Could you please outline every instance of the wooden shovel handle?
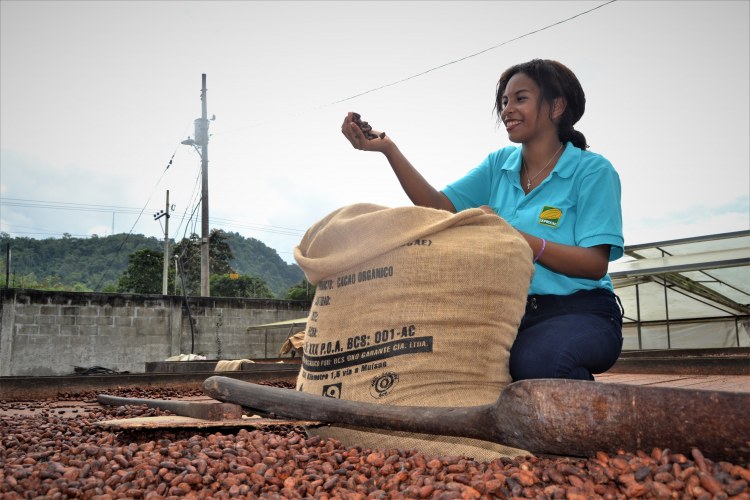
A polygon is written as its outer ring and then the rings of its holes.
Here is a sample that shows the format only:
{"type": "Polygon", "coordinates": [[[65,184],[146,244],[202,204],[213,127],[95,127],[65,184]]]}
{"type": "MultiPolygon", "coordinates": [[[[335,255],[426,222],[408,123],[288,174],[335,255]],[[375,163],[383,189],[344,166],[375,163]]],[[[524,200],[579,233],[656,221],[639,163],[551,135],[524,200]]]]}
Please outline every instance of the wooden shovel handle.
{"type": "MultiPolygon", "coordinates": [[[[486,405],[466,407],[435,407],[391,406],[335,399],[287,389],[254,384],[220,376],[212,376],[204,381],[204,392],[214,399],[236,403],[246,408],[269,414],[275,418],[293,418],[399,431],[474,438],[489,441],[498,438],[493,431],[497,426],[493,412],[494,405],[486,405]]],[[[511,446],[521,444],[511,441],[503,443],[511,446]]]]}
{"type": "Polygon", "coordinates": [[[204,391],[213,398],[284,417],[410,432],[474,438],[545,454],[589,457],[599,451],[614,453],[621,449],[631,452],[659,447],[686,454],[694,447],[711,459],[742,463],[750,461],[750,420],[747,415],[750,404],[750,393],[744,393],[641,386],[555,379],[526,380],[510,384],[502,390],[495,404],[456,408],[436,407],[392,406],[341,400],[280,388],[268,387],[214,375],[204,381],[204,391]]]}

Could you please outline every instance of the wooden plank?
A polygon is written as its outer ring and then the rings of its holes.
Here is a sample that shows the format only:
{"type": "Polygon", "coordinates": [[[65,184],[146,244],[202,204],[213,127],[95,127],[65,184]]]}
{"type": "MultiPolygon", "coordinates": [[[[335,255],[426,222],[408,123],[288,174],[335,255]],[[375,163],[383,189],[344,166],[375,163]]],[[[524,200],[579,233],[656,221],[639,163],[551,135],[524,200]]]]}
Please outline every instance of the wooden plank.
{"type": "Polygon", "coordinates": [[[671,383],[676,384],[690,377],[682,375],[674,375],[638,374],[622,374],[618,376],[610,378],[608,377],[597,377],[596,380],[601,382],[620,383],[636,385],[651,385],[657,383],[671,383]]]}
{"type": "Polygon", "coordinates": [[[321,422],[308,420],[289,420],[246,417],[239,419],[230,419],[218,421],[205,420],[189,417],[169,415],[171,416],[137,417],[133,418],[117,419],[95,422],[94,425],[113,430],[194,428],[215,428],[238,427],[262,428],[270,426],[314,426],[321,425],[321,422]]]}
{"type": "Polygon", "coordinates": [[[716,377],[712,377],[701,381],[701,388],[709,388],[714,390],[718,390],[738,392],[750,392],[750,377],[746,376],[724,376],[722,377],[718,376],[716,377]]]}
{"type": "Polygon", "coordinates": [[[688,388],[737,392],[750,392],[750,376],[736,375],[689,375],[655,374],[614,374],[607,373],[596,376],[596,380],[603,383],[614,383],[640,385],[648,385],[670,387],[683,387],[688,388]]]}

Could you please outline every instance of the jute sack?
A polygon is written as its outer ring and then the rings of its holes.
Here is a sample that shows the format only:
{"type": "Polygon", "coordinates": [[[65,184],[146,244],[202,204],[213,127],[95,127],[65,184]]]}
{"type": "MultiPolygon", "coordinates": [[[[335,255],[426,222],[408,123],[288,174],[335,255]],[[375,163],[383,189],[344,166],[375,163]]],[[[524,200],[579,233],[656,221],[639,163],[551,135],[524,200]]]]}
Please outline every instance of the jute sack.
{"type": "MultiPolygon", "coordinates": [[[[500,392],[511,380],[508,365],[509,352],[522,317],[533,269],[531,249],[519,233],[499,217],[474,209],[456,213],[419,207],[389,208],[371,204],[356,204],[336,210],[308,229],[293,255],[311,284],[318,285],[307,323],[302,365],[296,387],[300,391],[348,400],[399,406],[470,406],[494,403],[500,392]]],[[[337,439],[345,445],[376,449],[415,449],[431,455],[461,455],[480,460],[530,454],[526,451],[473,439],[408,433],[339,425],[313,429],[316,434],[337,439]]]]}

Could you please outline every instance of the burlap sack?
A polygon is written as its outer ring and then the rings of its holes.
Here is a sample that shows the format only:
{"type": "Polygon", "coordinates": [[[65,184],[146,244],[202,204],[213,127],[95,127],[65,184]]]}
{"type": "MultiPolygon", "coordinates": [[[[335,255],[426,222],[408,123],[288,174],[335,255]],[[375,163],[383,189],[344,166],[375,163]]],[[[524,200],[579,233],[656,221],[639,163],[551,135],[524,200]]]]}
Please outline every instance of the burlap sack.
{"type": "MultiPolygon", "coordinates": [[[[499,217],[474,209],[455,213],[419,207],[390,208],[369,204],[356,204],[336,210],[310,228],[294,251],[295,259],[317,289],[308,318],[302,364],[297,383],[297,390],[341,399],[389,405],[429,406],[471,406],[492,403],[511,380],[508,367],[509,352],[522,316],[533,269],[531,249],[519,233],[499,217]]],[[[416,449],[431,455],[461,455],[480,460],[529,454],[525,451],[472,439],[397,432],[338,425],[314,429],[315,434],[338,439],[345,445],[384,449],[416,449]]]]}

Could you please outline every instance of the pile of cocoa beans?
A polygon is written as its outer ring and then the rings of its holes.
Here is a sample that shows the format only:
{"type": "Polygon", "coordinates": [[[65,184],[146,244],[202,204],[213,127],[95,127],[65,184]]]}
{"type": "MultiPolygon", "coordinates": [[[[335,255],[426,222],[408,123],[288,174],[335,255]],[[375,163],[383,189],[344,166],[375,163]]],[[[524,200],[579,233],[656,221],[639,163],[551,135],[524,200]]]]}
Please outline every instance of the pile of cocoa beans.
{"type": "Polygon", "coordinates": [[[379,134],[375,134],[372,128],[367,121],[362,121],[361,116],[357,113],[352,113],[352,117],[354,122],[362,131],[367,139],[370,140],[378,138],[383,139],[386,135],[384,131],[379,134]]]}
{"type": "MultiPolygon", "coordinates": [[[[490,498],[607,499],[652,498],[750,499],[750,469],[748,465],[711,461],[695,448],[687,455],[656,448],[636,453],[597,454],[587,458],[538,456],[480,462],[457,456],[428,456],[411,450],[346,448],[336,441],[307,436],[301,428],[279,426],[263,429],[187,430],[111,431],[93,424],[106,419],[164,414],[158,410],[135,406],[107,407],[88,404],[83,412],[64,418],[50,407],[55,401],[35,401],[33,415],[9,415],[8,408],[17,404],[0,401],[0,499],[48,498],[163,498],[167,497],[218,498],[304,498],[381,499],[418,498],[455,499],[490,498]]],[[[119,396],[145,397],[144,390],[135,394],[124,391],[119,396]]],[[[147,397],[164,398],[164,393],[150,392],[147,397]]],[[[96,394],[86,394],[82,398],[89,402],[96,394]]]]}

